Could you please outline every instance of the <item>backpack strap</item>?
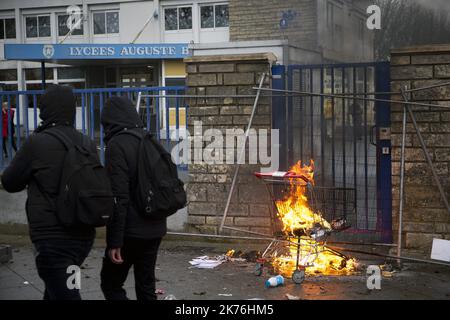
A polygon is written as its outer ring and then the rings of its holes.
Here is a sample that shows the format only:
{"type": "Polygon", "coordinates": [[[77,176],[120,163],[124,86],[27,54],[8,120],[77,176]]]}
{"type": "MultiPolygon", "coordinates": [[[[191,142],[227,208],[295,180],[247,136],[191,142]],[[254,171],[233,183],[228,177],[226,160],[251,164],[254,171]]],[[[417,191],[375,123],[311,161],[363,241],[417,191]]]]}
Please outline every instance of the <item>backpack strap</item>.
{"type": "Polygon", "coordinates": [[[143,135],[137,132],[130,129],[126,129],[126,128],[116,134],[115,136],[124,135],[130,135],[135,137],[139,139],[140,140],[144,138],[147,134],[146,132],[144,135],[143,135]]]}
{"type": "Polygon", "coordinates": [[[69,140],[65,134],[60,131],[56,129],[54,130],[48,130],[41,132],[43,133],[52,136],[62,143],[64,147],[68,150],[75,145],[70,141],[69,140]]]}

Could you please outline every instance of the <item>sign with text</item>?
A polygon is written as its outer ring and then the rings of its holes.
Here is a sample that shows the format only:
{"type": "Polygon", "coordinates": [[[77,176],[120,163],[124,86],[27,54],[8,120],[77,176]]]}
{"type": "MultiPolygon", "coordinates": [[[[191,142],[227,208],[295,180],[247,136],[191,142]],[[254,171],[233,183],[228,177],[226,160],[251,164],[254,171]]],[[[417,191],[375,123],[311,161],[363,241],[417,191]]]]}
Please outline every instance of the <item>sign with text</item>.
{"type": "Polygon", "coordinates": [[[4,44],[4,55],[6,60],[37,60],[41,61],[50,60],[74,60],[91,59],[95,60],[108,59],[182,59],[191,55],[188,44],[180,44],[175,44],[4,44]]]}

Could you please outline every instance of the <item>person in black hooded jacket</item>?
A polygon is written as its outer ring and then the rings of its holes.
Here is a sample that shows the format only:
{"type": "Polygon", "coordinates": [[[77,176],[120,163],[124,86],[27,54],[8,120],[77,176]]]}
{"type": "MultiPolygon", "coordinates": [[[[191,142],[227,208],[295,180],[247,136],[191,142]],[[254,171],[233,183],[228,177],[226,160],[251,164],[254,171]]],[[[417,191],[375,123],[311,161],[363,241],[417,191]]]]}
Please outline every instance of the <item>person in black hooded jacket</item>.
{"type": "Polygon", "coordinates": [[[80,266],[90,251],[95,235],[95,228],[74,228],[68,229],[61,225],[57,218],[56,205],[60,179],[63,168],[63,162],[67,151],[64,145],[56,138],[45,132],[52,130],[58,130],[75,144],[83,145],[96,154],[96,145],[87,137],[76,131],[74,124],[76,109],[76,100],[71,87],[54,85],[48,88],[42,96],[39,104],[41,124],[30,137],[26,140],[2,175],[1,182],[7,192],[19,192],[27,188],[26,212],[29,226],[30,237],[36,249],[36,264],[39,275],[45,284],[44,299],[61,299],[76,300],[81,299],[78,288],[68,288],[67,281],[69,276],[68,267],[73,265],[80,266]]]}
{"type": "Polygon", "coordinates": [[[112,97],[106,101],[101,117],[101,121],[105,131],[105,141],[106,145],[105,158],[105,165],[110,176],[113,192],[116,202],[113,214],[107,226],[107,246],[101,272],[101,287],[106,300],[127,300],[126,291],[122,288],[130,268],[134,265],[134,272],[136,296],[138,300],[155,300],[155,267],[158,249],[162,238],[166,233],[166,218],[158,221],[145,219],[137,209],[134,203],[133,192],[137,177],[137,156],[140,140],[135,136],[128,134],[120,134],[127,130],[132,130],[144,135],[145,133],[142,122],[135,108],[130,100],[124,97],[112,97]]]}

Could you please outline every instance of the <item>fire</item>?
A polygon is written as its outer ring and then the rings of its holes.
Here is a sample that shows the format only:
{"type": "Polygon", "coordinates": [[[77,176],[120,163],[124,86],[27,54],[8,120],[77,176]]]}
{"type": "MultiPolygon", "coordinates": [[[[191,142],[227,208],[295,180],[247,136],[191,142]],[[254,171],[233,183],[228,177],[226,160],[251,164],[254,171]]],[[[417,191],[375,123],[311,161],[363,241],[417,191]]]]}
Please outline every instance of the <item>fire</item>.
{"type": "MultiPolygon", "coordinates": [[[[323,218],[321,212],[314,212],[308,203],[308,187],[306,183],[296,183],[295,179],[291,179],[287,194],[284,199],[275,202],[277,212],[283,227],[283,231],[291,242],[287,247],[285,252],[278,253],[273,262],[275,269],[286,276],[290,276],[296,267],[297,255],[298,254],[299,265],[306,267],[306,274],[322,274],[327,275],[348,274],[355,270],[355,260],[347,258],[327,248],[323,242],[320,242],[320,233],[332,232],[332,227],[330,223],[323,218]],[[298,252],[298,246],[294,244],[300,242],[300,248],[298,252]]],[[[302,165],[300,161],[295,164],[289,171],[298,175],[302,175],[310,181],[312,187],[314,184],[314,162],[311,160],[310,166],[302,165]]]]}

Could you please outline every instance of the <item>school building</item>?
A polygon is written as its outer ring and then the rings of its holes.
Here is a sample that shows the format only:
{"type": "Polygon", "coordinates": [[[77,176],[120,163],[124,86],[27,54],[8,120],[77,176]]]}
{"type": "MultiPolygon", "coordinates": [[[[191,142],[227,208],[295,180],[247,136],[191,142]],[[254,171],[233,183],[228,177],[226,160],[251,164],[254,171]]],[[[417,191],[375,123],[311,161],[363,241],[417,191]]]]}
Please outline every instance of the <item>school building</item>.
{"type": "Polygon", "coordinates": [[[275,54],[278,63],[285,64],[326,62],[373,61],[373,35],[365,26],[368,1],[338,0],[227,0],[161,0],[147,1],[125,0],[27,0],[1,0],[0,8],[0,89],[7,91],[40,89],[42,81],[42,62],[45,62],[45,83],[69,84],[76,88],[92,88],[170,86],[183,85],[186,74],[183,59],[188,56],[270,52],[275,54]],[[70,33],[69,27],[78,24],[70,33]]]}

